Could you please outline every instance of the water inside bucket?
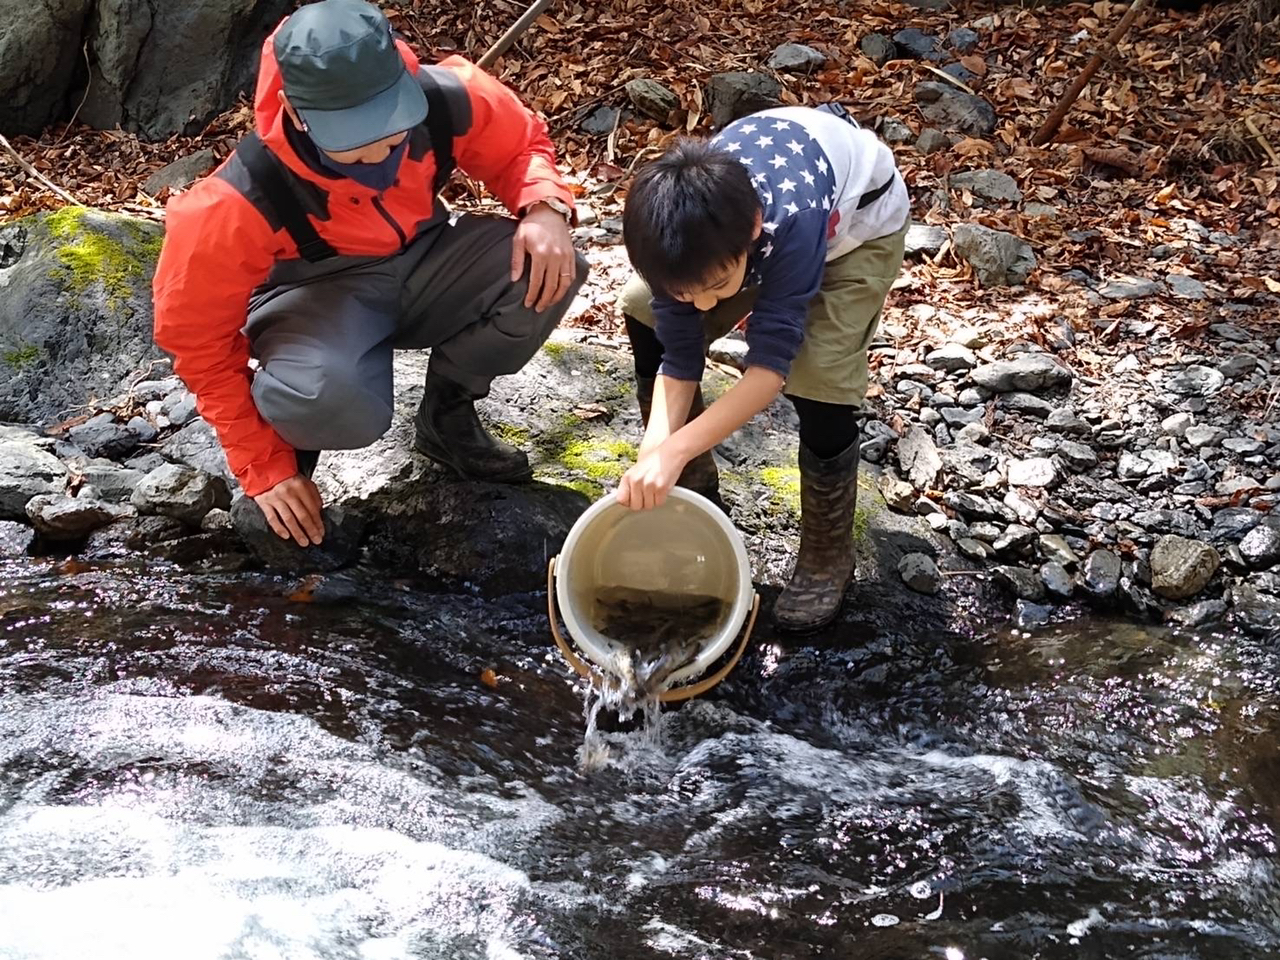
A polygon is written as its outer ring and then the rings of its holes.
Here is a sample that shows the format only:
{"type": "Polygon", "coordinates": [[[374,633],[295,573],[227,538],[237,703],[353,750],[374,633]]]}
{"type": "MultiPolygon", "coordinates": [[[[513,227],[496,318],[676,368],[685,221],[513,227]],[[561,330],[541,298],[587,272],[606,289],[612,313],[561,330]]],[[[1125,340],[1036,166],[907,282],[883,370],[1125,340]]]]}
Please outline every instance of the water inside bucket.
{"type": "Polygon", "coordinates": [[[706,641],[714,637],[730,612],[730,604],[720,597],[697,594],[642,590],[614,585],[599,589],[594,595],[591,609],[592,625],[603,635],[623,645],[630,656],[620,656],[615,670],[628,696],[637,701],[653,698],[667,688],[668,677],[697,657],[706,641]]]}

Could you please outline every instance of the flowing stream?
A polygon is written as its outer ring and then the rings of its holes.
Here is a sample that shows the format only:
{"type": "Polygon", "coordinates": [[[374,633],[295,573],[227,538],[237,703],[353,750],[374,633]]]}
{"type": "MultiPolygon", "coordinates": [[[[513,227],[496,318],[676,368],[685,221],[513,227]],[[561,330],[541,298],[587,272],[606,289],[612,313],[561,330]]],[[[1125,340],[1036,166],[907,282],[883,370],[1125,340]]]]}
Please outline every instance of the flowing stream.
{"type": "Polygon", "coordinates": [[[426,595],[412,585],[359,573],[309,586],[251,574],[195,576],[164,567],[0,560],[0,960],[216,960],[735,958],[1272,958],[1280,956],[1280,711],[1280,655],[1235,634],[1179,633],[1090,619],[1024,632],[851,636],[827,643],[762,641],[714,694],[665,713],[660,734],[606,732],[613,759],[600,770],[581,771],[582,691],[549,645],[542,597],[495,602],[426,595]]]}

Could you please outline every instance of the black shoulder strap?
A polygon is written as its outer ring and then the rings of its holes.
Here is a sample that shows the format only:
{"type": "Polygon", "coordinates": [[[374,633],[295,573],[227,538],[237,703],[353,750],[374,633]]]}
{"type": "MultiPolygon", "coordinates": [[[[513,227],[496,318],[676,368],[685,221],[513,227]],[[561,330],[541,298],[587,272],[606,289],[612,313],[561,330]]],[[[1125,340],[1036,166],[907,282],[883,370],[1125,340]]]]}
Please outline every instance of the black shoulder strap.
{"type": "Polygon", "coordinates": [[[337,256],[336,250],[320,236],[304,210],[289,182],[279,160],[262,142],[257,133],[253,132],[241,140],[236,152],[253,180],[263,188],[264,195],[282,226],[297,246],[300,256],[310,262],[318,262],[337,256]]]}
{"type": "Polygon", "coordinates": [[[433,185],[436,194],[441,191],[456,168],[456,162],[453,151],[454,137],[467,132],[471,124],[469,96],[455,73],[446,67],[420,67],[417,76],[428,102],[428,111],[425,123],[431,142],[436,169],[433,185]]]}

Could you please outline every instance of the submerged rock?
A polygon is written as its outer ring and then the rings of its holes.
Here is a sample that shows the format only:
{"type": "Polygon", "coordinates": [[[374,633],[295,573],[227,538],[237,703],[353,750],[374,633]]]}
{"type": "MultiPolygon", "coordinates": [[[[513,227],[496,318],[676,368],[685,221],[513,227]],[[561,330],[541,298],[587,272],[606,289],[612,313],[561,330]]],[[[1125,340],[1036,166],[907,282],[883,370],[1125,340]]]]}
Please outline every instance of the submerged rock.
{"type": "Polygon", "coordinates": [[[942,579],[934,560],[924,553],[912,553],[904,556],[899,563],[898,569],[904,583],[914,591],[925,594],[935,594],[941,586],[942,579]]]}

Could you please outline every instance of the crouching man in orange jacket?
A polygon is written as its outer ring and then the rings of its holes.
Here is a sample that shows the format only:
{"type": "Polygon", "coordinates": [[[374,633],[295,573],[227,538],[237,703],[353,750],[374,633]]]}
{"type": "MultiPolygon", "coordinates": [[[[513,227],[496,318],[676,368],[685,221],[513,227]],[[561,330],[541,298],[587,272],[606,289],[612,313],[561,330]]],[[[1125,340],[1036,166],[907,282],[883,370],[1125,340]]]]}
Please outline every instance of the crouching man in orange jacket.
{"type": "Polygon", "coordinates": [[[322,501],[310,477],[320,450],[358,448],[376,441],[390,426],[393,408],[392,349],[432,347],[424,398],[415,420],[417,450],[466,479],[523,482],[532,477],[526,454],[490,436],[477,417],[473,401],[486,395],[494,377],[521,370],[555,328],[587,274],[571,243],[572,197],[558,173],[547,129],[505,86],[459,56],[423,68],[377,8],[359,0],[320,0],[291,15],[265,43],[256,93],[256,128],[217,171],[168,204],[166,236],[155,279],[155,340],[174,357],[175,371],[196,395],[198,410],[217,432],[231,469],[277,534],[306,546],[323,538],[322,501]],[[436,195],[456,163],[485,184],[519,219],[449,214],[436,195]]]}

